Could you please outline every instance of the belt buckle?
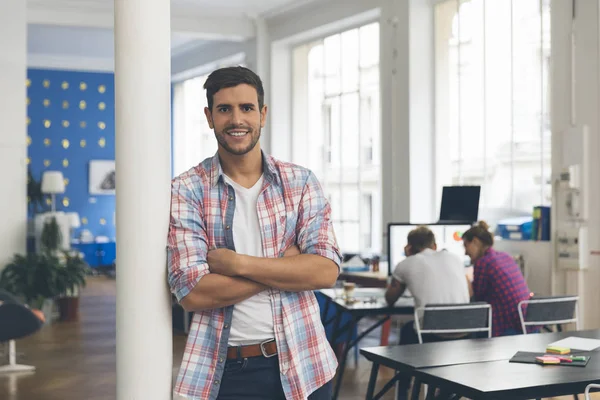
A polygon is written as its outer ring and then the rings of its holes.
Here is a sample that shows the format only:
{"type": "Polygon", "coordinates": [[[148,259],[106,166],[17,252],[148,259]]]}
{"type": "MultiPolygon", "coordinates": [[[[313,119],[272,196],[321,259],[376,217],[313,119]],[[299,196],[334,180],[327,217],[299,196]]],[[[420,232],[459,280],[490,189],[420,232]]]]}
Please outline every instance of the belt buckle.
{"type": "Polygon", "coordinates": [[[261,345],[259,345],[262,355],[266,358],[270,358],[278,354],[277,353],[276,351],[273,355],[268,355],[264,346],[265,345],[271,342],[272,342],[276,341],[274,339],[270,339],[259,344],[261,345]]]}

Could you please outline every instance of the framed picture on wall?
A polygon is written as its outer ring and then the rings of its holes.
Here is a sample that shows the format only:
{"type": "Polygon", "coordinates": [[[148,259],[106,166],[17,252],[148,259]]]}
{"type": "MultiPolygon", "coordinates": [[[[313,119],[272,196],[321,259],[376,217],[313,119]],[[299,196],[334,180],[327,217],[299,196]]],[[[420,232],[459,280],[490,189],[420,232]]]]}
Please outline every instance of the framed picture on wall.
{"type": "Polygon", "coordinates": [[[91,160],[89,166],[89,194],[96,195],[114,195],[116,186],[115,177],[115,160],[91,160]]]}

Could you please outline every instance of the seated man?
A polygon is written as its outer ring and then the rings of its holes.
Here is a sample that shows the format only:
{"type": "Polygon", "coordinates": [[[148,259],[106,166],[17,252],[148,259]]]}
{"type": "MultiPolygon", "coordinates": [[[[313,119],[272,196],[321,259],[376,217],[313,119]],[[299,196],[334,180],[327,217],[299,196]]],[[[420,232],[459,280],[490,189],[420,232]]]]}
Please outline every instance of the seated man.
{"type": "MultiPolygon", "coordinates": [[[[414,297],[415,309],[429,304],[451,304],[466,303],[470,301],[463,263],[459,257],[447,251],[437,251],[435,237],[432,231],[426,227],[422,226],[411,231],[408,235],[405,250],[406,259],[397,265],[392,275],[391,283],[388,287],[385,296],[388,304],[393,305],[407,288],[414,297]]],[[[414,344],[419,343],[417,334],[414,328],[414,320],[403,326],[400,333],[400,344],[414,344]]],[[[399,378],[398,399],[407,398],[410,384],[410,379],[399,378]]],[[[449,339],[432,335],[423,335],[423,341],[432,341],[449,339]]]]}

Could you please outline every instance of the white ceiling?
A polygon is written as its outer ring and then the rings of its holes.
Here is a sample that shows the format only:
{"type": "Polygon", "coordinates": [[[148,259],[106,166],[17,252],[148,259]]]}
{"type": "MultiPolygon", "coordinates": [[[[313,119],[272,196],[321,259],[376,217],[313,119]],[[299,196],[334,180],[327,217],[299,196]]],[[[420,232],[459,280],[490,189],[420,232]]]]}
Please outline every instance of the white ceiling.
{"type": "MultiPolygon", "coordinates": [[[[219,2],[212,0],[171,0],[172,15],[193,13],[195,15],[222,16],[256,16],[278,11],[290,7],[296,7],[310,2],[312,0],[230,0],[219,2]]],[[[110,11],[114,9],[114,0],[27,0],[28,8],[43,8],[57,10],[63,10],[82,9],[100,11],[110,11]]]]}
{"type": "MultiPolygon", "coordinates": [[[[114,53],[113,18],[114,0],[27,0],[28,8],[28,53],[32,55],[98,58],[112,59],[114,53]]],[[[172,56],[180,55],[202,46],[213,40],[245,40],[254,35],[254,29],[252,19],[258,16],[270,16],[311,2],[325,0],[229,0],[220,2],[213,0],[171,0],[172,56]]]]}
{"type": "MultiPolygon", "coordinates": [[[[27,37],[28,53],[35,54],[74,56],[97,58],[112,58],[114,54],[114,37],[112,29],[101,28],[30,24],[28,28],[27,37]]],[[[208,41],[191,37],[184,34],[173,33],[171,39],[172,55],[177,55],[181,53],[208,43],[208,41]]]]}

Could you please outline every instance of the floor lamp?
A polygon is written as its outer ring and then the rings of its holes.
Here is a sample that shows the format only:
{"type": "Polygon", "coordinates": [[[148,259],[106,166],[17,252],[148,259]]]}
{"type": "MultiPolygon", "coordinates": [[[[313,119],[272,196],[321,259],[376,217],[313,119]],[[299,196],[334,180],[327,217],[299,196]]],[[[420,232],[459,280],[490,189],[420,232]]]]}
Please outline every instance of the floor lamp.
{"type": "Polygon", "coordinates": [[[51,201],[52,213],[56,212],[56,207],[55,194],[65,193],[65,187],[64,178],[62,172],[58,171],[44,171],[42,178],[42,182],[41,189],[42,193],[51,195],[51,201]]]}

